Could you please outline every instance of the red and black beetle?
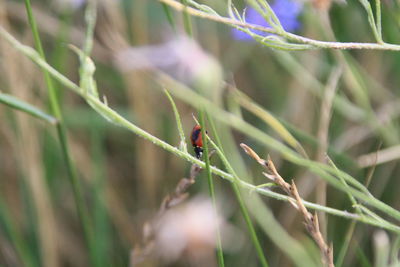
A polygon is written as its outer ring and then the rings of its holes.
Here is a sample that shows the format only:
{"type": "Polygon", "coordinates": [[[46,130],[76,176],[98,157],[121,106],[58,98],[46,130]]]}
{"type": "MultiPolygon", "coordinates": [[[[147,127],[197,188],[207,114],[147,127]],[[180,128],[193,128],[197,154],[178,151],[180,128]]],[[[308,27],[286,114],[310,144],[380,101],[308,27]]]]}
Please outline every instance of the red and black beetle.
{"type": "Polygon", "coordinates": [[[202,155],[203,149],[203,144],[201,130],[201,126],[199,125],[195,125],[191,133],[190,138],[195,153],[197,158],[200,159],[202,155]]]}

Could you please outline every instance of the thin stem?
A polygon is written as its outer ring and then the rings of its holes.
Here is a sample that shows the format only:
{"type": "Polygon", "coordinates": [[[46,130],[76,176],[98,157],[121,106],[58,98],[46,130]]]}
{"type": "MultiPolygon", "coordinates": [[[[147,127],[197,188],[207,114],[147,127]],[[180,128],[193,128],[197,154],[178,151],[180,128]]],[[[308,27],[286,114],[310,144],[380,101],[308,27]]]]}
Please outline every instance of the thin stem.
{"type": "Polygon", "coordinates": [[[187,145],[180,116],[179,112],[173,99],[169,93],[168,90],[164,89],[164,92],[168,98],[170,102],[173,109],[178,130],[180,137],[180,148],[182,151],[187,153],[187,145]]]}
{"type": "Polygon", "coordinates": [[[257,0],[248,0],[249,4],[259,13],[261,14],[268,23],[268,24],[272,26],[276,31],[283,32],[284,30],[278,18],[271,7],[270,6],[267,1],[261,0],[263,1],[257,0]]]}
{"type": "Polygon", "coordinates": [[[92,50],[93,46],[93,40],[94,30],[96,22],[97,16],[97,0],[88,0],[87,3],[87,7],[85,10],[85,19],[87,26],[86,30],[84,46],[83,51],[85,55],[85,56],[89,56],[92,50]]]}
{"type": "Polygon", "coordinates": [[[0,93],[0,103],[2,103],[14,109],[19,110],[28,114],[32,116],[43,120],[49,123],[54,125],[57,124],[57,119],[54,117],[48,114],[36,107],[13,96],[8,94],[2,93],[0,93]]]}
{"type": "Polygon", "coordinates": [[[381,13],[381,1],[379,0],[375,0],[376,8],[376,26],[378,34],[382,40],[382,36],[381,13]]]}
{"type": "Polygon", "coordinates": [[[240,190],[235,177],[235,179],[232,184],[232,187],[239,204],[240,209],[243,217],[246,223],[252,242],[256,249],[258,257],[262,266],[267,267],[269,266],[260,243],[253,225],[250,216],[244,203],[244,201],[241,195],[240,190]]]}
{"type": "Polygon", "coordinates": [[[191,19],[188,12],[187,11],[188,5],[187,0],[181,0],[184,6],[183,14],[184,24],[185,30],[188,35],[188,36],[193,37],[193,33],[191,19]]]}
{"type": "MultiPolygon", "coordinates": [[[[203,12],[190,7],[186,7],[186,12],[191,15],[229,25],[230,26],[238,26],[246,28],[260,31],[268,33],[272,33],[280,36],[285,38],[290,41],[297,42],[303,44],[308,44],[312,46],[308,48],[304,46],[304,49],[337,49],[341,50],[356,49],[381,50],[400,51],[400,45],[389,44],[384,42],[380,43],[368,43],[346,42],[333,42],[321,41],[312,39],[294,34],[283,31],[278,31],[272,28],[268,28],[258,25],[251,24],[238,21],[237,20],[225,17],[213,15],[209,13],[203,12]]],[[[181,4],[173,0],[158,0],[164,3],[179,11],[183,11],[185,7],[181,4]]]]}
{"type": "MultiPolygon", "coordinates": [[[[357,213],[361,215],[362,213],[360,207],[359,207],[357,202],[353,195],[349,193],[347,193],[348,196],[352,205],[355,209],[357,213]]],[[[331,158],[327,155],[326,156],[330,165],[334,167],[335,169],[339,171],[339,170],[331,158]]],[[[340,181],[342,182],[344,186],[349,187],[345,180],[340,176],[339,177],[340,181]]]]}
{"type": "Polygon", "coordinates": [[[10,240],[14,246],[15,250],[18,255],[23,266],[30,267],[34,267],[36,266],[34,258],[32,254],[32,250],[26,245],[28,244],[17,229],[15,223],[11,221],[9,212],[3,202],[3,199],[0,199],[0,223],[4,228],[4,232],[8,234],[10,240]]]}
{"type": "Polygon", "coordinates": [[[392,243],[392,249],[390,254],[391,260],[392,258],[392,263],[399,264],[399,257],[400,239],[400,235],[397,235],[392,243]]]}
{"type": "MultiPolygon", "coordinates": [[[[201,132],[203,143],[204,157],[206,170],[207,174],[210,197],[211,197],[213,205],[215,217],[216,217],[218,213],[216,203],[216,199],[213,180],[210,165],[209,153],[207,143],[207,136],[205,124],[204,114],[205,112],[203,109],[200,113],[200,118],[201,132]]],[[[220,228],[218,224],[217,225],[217,252],[218,266],[222,267],[224,266],[224,262],[222,246],[221,241],[220,228]]]]}
{"type": "Polygon", "coordinates": [[[273,129],[283,140],[297,151],[301,155],[306,158],[309,158],[305,150],[292,134],[288,131],[282,123],[273,115],[268,111],[264,109],[242,92],[235,88],[234,95],[236,100],[239,104],[241,106],[245,109],[257,116],[273,129]]]}
{"type": "MultiPolygon", "coordinates": [[[[335,96],[339,81],[342,75],[342,67],[335,67],[329,76],[328,81],[325,87],[324,95],[321,101],[320,110],[320,116],[318,125],[317,136],[318,141],[319,139],[319,144],[316,151],[315,160],[320,162],[324,162],[324,156],[327,150],[329,142],[329,129],[332,112],[332,107],[334,96],[335,96]]],[[[325,180],[319,179],[316,185],[316,202],[322,205],[326,205],[327,197],[327,183],[325,180]]],[[[327,234],[328,220],[324,213],[319,213],[318,217],[321,231],[325,239],[327,238],[327,234]]],[[[340,175],[340,177],[344,182],[344,180],[340,175]]]]}
{"type": "Polygon", "coordinates": [[[260,261],[262,266],[268,267],[268,264],[264,254],[263,249],[262,249],[252,222],[247,208],[242,197],[237,181],[240,180],[222,151],[222,145],[220,140],[217,134],[216,129],[214,125],[211,120],[213,131],[219,144],[218,147],[207,135],[207,140],[209,140],[212,146],[216,149],[217,153],[223,162],[228,171],[233,177],[232,188],[239,205],[242,215],[244,219],[252,241],[255,247],[260,261]]]}
{"type": "Polygon", "coordinates": [[[161,3],[161,4],[163,8],[163,10],[166,16],[169,23],[174,31],[176,32],[176,25],[171,11],[169,6],[163,3],[161,3]]]}
{"type": "Polygon", "coordinates": [[[337,267],[341,267],[343,264],[344,259],[347,253],[351,240],[352,239],[356,224],[356,221],[352,221],[350,224],[349,228],[346,233],[345,239],[341,247],[336,260],[335,265],[337,267]]]}
{"type": "MultiPolygon", "coordinates": [[[[53,115],[60,122],[56,125],[58,138],[60,142],[62,152],[70,181],[72,185],[78,215],[81,221],[85,237],[92,259],[93,260],[91,245],[91,237],[88,214],[81,191],[81,187],[71,160],[66,132],[56,90],[51,77],[47,69],[43,68],[43,72],[48,91],[51,111],[53,115]]],[[[35,20],[32,11],[30,0],[25,0],[25,6],[29,22],[33,35],[38,54],[45,64],[46,61],[44,52],[35,20]]]]}
{"type": "Polygon", "coordinates": [[[368,21],[373,32],[374,36],[378,43],[383,43],[382,38],[382,37],[380,34],[376,23],[375,20],[371,6],[371,5],[368,0],[359,0],[365,9],[367,13],[368,19],[368,21]]]}

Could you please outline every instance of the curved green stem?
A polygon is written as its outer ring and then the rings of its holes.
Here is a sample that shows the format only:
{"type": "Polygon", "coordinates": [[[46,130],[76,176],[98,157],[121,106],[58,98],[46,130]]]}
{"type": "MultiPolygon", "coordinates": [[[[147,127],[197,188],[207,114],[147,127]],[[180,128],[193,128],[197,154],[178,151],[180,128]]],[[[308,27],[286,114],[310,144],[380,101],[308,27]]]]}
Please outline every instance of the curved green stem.
{"type": "Polygon", "coordinates": [[[233,177],[232,188],[239,205],[244,221],[245,219],[246,225],[248,230],[253,244],[256,249],[257,254],[261,264],[264,267],[268,267],[268,263],[265,256],[259,240],[255,230],[247,208],[244,201],[237,183],[239,179],[240,180],[222,151],[222,145],[216,131],[214,125],[210,119],[215,136],[219,145],[218,147],[212,140],[205,136],[204,140],[209,141],[214,148],[228,170],[228,171],[233,177]]]}
{"type": "MultiPolygon", "coordinates": [[[[201,132],[203,143],[204,156],[203,156],[205,163],[206,170],[210,196],[213,204],[214,212],[214,213],[216,217],[218,213],[216,203],[216,199],[214,186],[210,164],[209,152],[207,144],[208,141],[206,131],[205,118],[204,120],[205,114],[204,116],[205,111],[203,109],[200,113],[200,118],[201,132]]],[[[223,251],[222,249],[220,229],[219,225],[217,223],[217,252],[218,266],[223,267],[224,265],[223,251]]]]}
{"type": "MultiPolygon", "coordinates": [[[[81,191],[82,191],[70,155],[67,137],[60,106],[57,96],[56,88],[54,86],[53,81],[47,69],[43,68],[43,72],[48,91],[52,115],[60,122],[56,125],[58,138],[59,139],[63,156],[73,190],[78,215],[81,221],[86,241],[90,252],[91,258],[93,261],[93,256],[91,247],[91,228],[89,224],[89,219],[88,214],[81,191]]],[[[38,51],[38,56],[43,62],[47,64],[44,52],[35,20],[32,11],[30,0],[25,0],[25,5],[29,23],[32,31],[36,47],[38,51]]]]}
{"type": "Polygon", "coordinates": [[[185,6],[173,0],[158,0],[161,2],[181,12],[184,10],[190,15],[225,24],[233,27],[237,26],[273,34],[283,37],[290,41],[294,42],[299,44],[288,43],[284,43],[288,46],[276,47],[277,48],[287,50],[298,50],[295,45],[301,44],[310,46],[303,46],[301,50],[322,49],[337,49],[341,50],[358,49],[377,50],[400,51],[400,45],[390,44],[380,41],[379,36],[377,34],[376,27],[372,28],[375,35],[379,41],[375,43],[341,42],[332,42],[316,40],[301,36],[291,33],[261,26],[242,22],[235,19],[224,17],[219,15],[214,11],[206,12],[189,7],[186,8],[185,6]]]}

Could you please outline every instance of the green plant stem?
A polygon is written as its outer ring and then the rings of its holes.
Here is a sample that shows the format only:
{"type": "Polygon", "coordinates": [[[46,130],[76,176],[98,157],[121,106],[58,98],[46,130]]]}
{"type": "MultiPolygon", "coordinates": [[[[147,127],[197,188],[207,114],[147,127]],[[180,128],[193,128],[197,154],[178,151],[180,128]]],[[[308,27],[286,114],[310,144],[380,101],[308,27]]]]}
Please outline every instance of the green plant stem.
{"type": "Polygon", "coordinates": [[[252,242],[255,247],[258,257],[262,266],[266,267],[269,266],[258,238],[250,217],[250,216],[244,203],[244,201],[241,195],[240,190],[235,178],[233,182],[231,183],[235,196],[238,201],[241,212],[244,219],[246,223],[252,242]]]}
{"type": "MultiPolygon", "coordinates": [[[[197,164],[204,169],[205,163],[201,161],[189,154],[184,152],[147,132],[130,122],[97,98],[87,94],[78,86],[56,70],[43,60],[35,50],[28,46],[23,45],[11,35],[0,25],[0,35],[8,41],[17,50],[29,58],[40,67],[46,70],[56,79],[67,88],[74,92],[89,102],[93,103],[97,107],[96,111],[107,120],[113,123],[125,128],[139,136],[149,141],[163,149],[189,162],[197,164]]],[[[389,225],[382,225],[375,220],[368,218],[362,217],[356,214],[320,205],[306,201],[302,201],[307,208],[315,210],[322,211],[337,216],[358,221],[389,230],[393,232],[400,233],[400,227],[396,225],[389,223],[389,225]]],[[[240,180],[237,185],[244,189],[264,195],[278,200],[287,201],[296,201],[289,197],[266,189],[260,188],[256,186],[240,180]]],[[[234,177],[231,175],[211,165],[211,171],[216,175],[233,183],[234,177]]]]}
{"type": "Polygon", "coordinates": [[[373,12],[371,6],[371,5],[368,0],[359,0],[360,2],[363,6],[366,11],[368,17],[368,21],[373,32],[374,36],[378,43],[383,43],[382,38],[382,36],[381,36],[374,18],[373,12]]]}
{"type": "Polygon", "coordinates": [[[191,19],[188,12],[186,12],[186,10],[188,7],[188,5],[187,0],[181,0],[181,1],[185,7],[183,12],[184,26],[186,32],[189,37],[193,37],[193,33],[191,19]]]}
{"type": "Polygon", "coordinates": [[[367,188],[353,177],[343,171],[334,169],[331,166],[300,157],[298,154],[288,147],[252,125],[230,113],[220,108],[207,99],[201,96],[192,90],[168,77],[159,73],[159,80],[161,84],[170,86],[172,93],[194,107],[198,108],[207,107],[207,110],[219,121],[247,135],[257,141],[277,151],[287,160],[293,163],[307,168],[311,171],[327,181],[336,188],[347,193],[351,193],[355,197],[378,209],[397,220],[400,220],[400,213],[399,211],[377,199],[370,194],[367,188]],[[339,175],[345,179],[347,183],[357,188],[349,187],[344,186],[335,176],[339,175]]]}
{"type": "Polygon", "coordinates": [[[337,257],[335,264],[336,267],[341,267],[343,264],[344,259],[348,250],[355,228],[356,224],[356,221],[352,221],[350,224],[349,228],[346,233],[345,240],[344,240],[337,257]]]}
{"type": "Polygon", "coordinates": [[[180,147],[183,152],[187,153],[187,145],[184,130],[183,132],[183,128],[180,116],[177,108],[175,103],[173,99],[169,93],[168,90],[164,89],[164,92],[168,98],[170,102],[174,112],[175,118],[177,125],[178,130],[180,137],[180,147]]]}
{"type": "MultiPolygon", "coordinates": [[[[357,213],[361,215],[362,213],[360,209],[356,200],[352,194],[347,193],[348,196],[353,206],[356,210],[357,213]]],[[[327,156],[328,161],[330,165],[334,167],[338,172],[339,170],[335,164],[329,156],[327,156]]],[[[340,176],[339,177],[340,181],[342,182],[344,186],[349,187],[345,180],[340,176]]]]}
{"type": "MultiPolygon", "coordinates": [[[[364,109],[355,105],[345,98],[339,95],[335,95],[333,101],[333,108],[347,118],[353,121],[367,125],[379,134],[387,141],[393,144],[397,138],[395,131],[391,131],[388,129],[389,123],[383,127],[377,119],[375,114],[373,114],[371,106],[365,95],[365,89],[361,88],[354,74],[355,70],[346,53],[339,57],[339,61],[347,62],[351,71],[345,72],[345,76],[354,81],[356,85],[349,86],[355,88],[351,91],[357,91],[359,96],[357,98],[363,98],[367,104],[364,109]],[[362,97],[360,96],[362,92],[362,97]]],[[[273,54],[278,61],[290,72],[296,77],[298,82],[302,83],[310,92],[321,98],[323,97],[323,85],[304,68],[304,66],[297,61],[294,56],[289,53],[285,53],[281,51],[275,50],[273,54]]]]}
{"type": "MultiPolygon", "coordinates": [[[[47,69],[43,68],[43,72],[48,91],[51,111],[53,115],[59,122],[56,126],[58,138],[60,142],[62,152],[74,194],[75,202],[79,217],[81,221],[83,230],[92,260],[93,260],[91,245],[91,233],[87,209],[85,207],[84,201],[82,196],[80,184],[77,178],[76,172],[73,166],[70,155],[66,132],[60,107],[57,96],[57,93],[49,73],[47,69]]],[[[30,0],[25,0],[25,5],[29,23],[33,34],[35,45],[38,51],[38,54],[45,64],[46,61],[44,52],[35,20],[32,11],[30,0]]]]}
{"type": "Polygon", "coordinates": [[[92,50],[93,46],[93,38],[97,15],[97,0],[88,0],[87,2],[87,6],[85,10],[85,20],[87,25],[84,44],[83,51],[85,55],[85,56],[89,56],[92,50]]]}
{"type": "MultiPolygon", "coordinates": [[[[208,139],[207,138],[206,128],[204,116],[205,111],[203,109],[200,113],[200,118],[201,132],[203,143],[204,158],[207,175],[209,190],[210,195],[213,205],[215,218],[218,214],[216,200],[214,185],[212,177],[212,174],[210,166],[210,161],[208,148],[207,143],[208,139]]],[[[218,266],[223,267],[224,265],[223,251],[222,249],[220,229],[220,228],[217,222],[217,252],[218,266]]]]}
{"type": "Polygon", "coordinates": [[[31,105],[11,95],[3,93],[0,93],[0,103],[2,103],[14,109],[19,110],[28,114],[32,116],[43,120],[49,123],[54,125],[57,124],[57,119],[34,106],[31,105]]]}
{"type": "Polygon", "coordinates": [[[166,16],[169,23],[174,31],[176,32],[176,27],[175,23],[174,18],[170,9],[169,6],[163,3],[161,3],[161,4],[163,8],[163,10],[166,16]]]}
{"type": "Polygon", "coordinates": [[[267,1],[253,0],[248,0],[249,4],[259,13],[261,14],[268,23],[268,24],[272,26],[276,31],[283,32],[284,30],[278,18],[271,7],[270,6],[267,1]]]}
{"type": "MultiPolygon", "coordinates": [[[[400,235],[396,235],[393,242],[392,243],[392,247],[390,255],[392,262],[392,263],[397,264],[399,264],[399,260],[398,256],[400,245],[400,235]]],[[[394,265],[396,266],[398,265],[394,265]]]]}
{"type": "Polygon", "coordinates": [[[376,24],[377,32],[381,39],[382,41],[382,30],[381,13],[381,1],[379,0],[375,0],[376,8],[376,24]]]}
{"type": "Polygon", "coordinates": [[[258,117],[262,120],[268,125],[287,143],[292,147],[300,154],[306,158],[308,158],[308,156],[304,149],[301,145],[295,138],[276,117],[271,114],[271,113],[264,109],[253,101],[246,95],[240,91],[236,89],[234,92],[237,102],[244,108],[258,117]]]}
{"type": "Polygon", "coordinates": [[[4,226],[5,233],[8,233],[10,241],[11,241],[15,248],[15,250],[18,255],[23,266],[30,267],[36,267],[35,261],[31,253],[32,252],[27,245],[27,243],[16,228],[16,224],[11,221],[10,216],[6,207],[3,202],[3,199],[0,199],[0,225],[4,226]]]}
{"type": "Polygon", "coordinates": [[[244,219],[251,238],[253,244],[256,249],[257,254],[259,259],[262,266],[267,267],[268,265],[267,261],[258,238],[252,222],[247,208],[242,197],[237,181],[240,180],[237,176],[236,173],[231,166],[222,151],[222,144],[217,133],[215,126],[212,120],[210,118],[209,120],[212,126],[213,132],[215,136],[218,143],[218,147],[207,135],[206,141],[210,141],[211,144],[214,148],[228,170],[228,171],[234,178],[231,184],[236,198],[238,202],[242,215],[244,219]]]}
{"type": "MultiPolygon", "coordinates": [[[[196,16],[205,19],[214,21],[232,26],[232,27],[237,26],[269,33],[275,34],[285,38],[288,40],[301,44],[310,45],[308,46],[302,46],[302,50],[321,49],[337,49],[341,50],[356,49],[387,50],[396,51],[400,51],[400,45],[389,44],[384,42],[372,43],[343,42],[332,42],[315,40],[284,31],[278,31],[274,29],[238,21],[238,20],[216,15],[215,12],[205,12],[187,6],[186,12],[193,16],[196,16]]],[[[181,12],[184,10],[185,6],[173,0],[158,0],[181,12]]],[[[276,48],[280,49],[291,50],[284,47],[278,47],[276,48]]],[[[284,43],[288,45],[295,45],[297,44],[284,43]]],[[[376,36],[376,32],[373,27],[374,35],[376,36]]]]}
{"type": "MultiPolygon", "coordinates": [[[[263,206],[264,204],[260,199],[249,194],[245,200],[242,196],[243,191],[241,191],[239,183],[241,180],[226,157],[224,152],[222,149],[222,144],[219,137],[216,133],[215,126],[213,127],[216,139],[219,144],[218,147],[211,139],[210,142],[217,152],[226,167],[235,179],[232,185],[236,196],[237,196],[239,203],[242,203],[241,207],[247,212],[247,216],[244,216],[246,224],[248,222],[253,231],[249,230],[250,234],[252,231],[256,239],[257,237],[250,220],[249,211],[253,213],[253,217],[257,220],[259,224],[268,235],[273,242],[287,255],[293,260],[294,265],[299,266],[314,266],[313,262],[309,257],[306,251],[295,239],[291,238],[288,234],[282,227],[279,222],[276,221],[272,213],[268,208],[263,206]],[[282,246],[282,240],[285,245],[282,246]],[[251,207],[248,210],[247,206],[251,207]]],[[[260,245],[258,249],[262,249],[260,245]]],[[[209,120],[212,122],[211,117],[209,120]]]]}

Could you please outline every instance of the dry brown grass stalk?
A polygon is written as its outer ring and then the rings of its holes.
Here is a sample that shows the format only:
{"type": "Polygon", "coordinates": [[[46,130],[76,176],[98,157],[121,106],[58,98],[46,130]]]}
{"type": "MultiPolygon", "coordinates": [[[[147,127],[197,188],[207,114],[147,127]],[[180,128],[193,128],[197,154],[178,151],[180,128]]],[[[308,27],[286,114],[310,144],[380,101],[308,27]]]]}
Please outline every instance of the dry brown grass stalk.
{"type": "Polygon", "coordinates": [[[319,227],[319,222],[317,214],[313,214],[308,211],[304,205],[293,179],[291,185],[283,179],[275,168],[274,164],[270,158],[266,160],[260,158],[258,154],[248,146],[242,143],[240,145],[244,151],[266,169],[266,172],[263,172],[264,175],[275,183],[289,196],[293,198],[290,202],[301,214],[304,220],[305,227],[318,246],[321,252],[321,259],[324,265],[325,266],[332,267],[334,266],[333,259],[333,250],[332,243],[328,246],[324,239],[319,227]]]}
{"type": "Polygon", "coordinates": [[[164,198],[160,207],[159,213],[158,216],[162,215],[165,211],[177,205],[186,199],[189,195],[186,191],[191,185],[195,183],[195,180],[198,174],[201,172],[202,168],[196,164],[193,164],[191,168],[190,174],[190,178],[182,178],[178,183],[173,193],[169,194],[164,198]]]}
{"type": "MultiPolygon", "coordinates": [[[[196,163],[191,166],[190,174],[189,178],[182,178],[178,183],[175,188],[174,192],[171,193],[164,197],[157,215],[150,222],[146,222],[143,227],[143,239],[141,247],[138,245],[133,248],[131,252],[130,267],[135,266],[147,258],[155,252],[155,247],[154,237],[156,225],[160,218],[164,215],[166,211],[183,202],[190,195],[187,191],[189,187],[195,183],[196,178],[200,173],[203,169],[199,166],[196,163]]],[[[212,150],[209,154],[209,158],[216,152],[212,150]]]]}

